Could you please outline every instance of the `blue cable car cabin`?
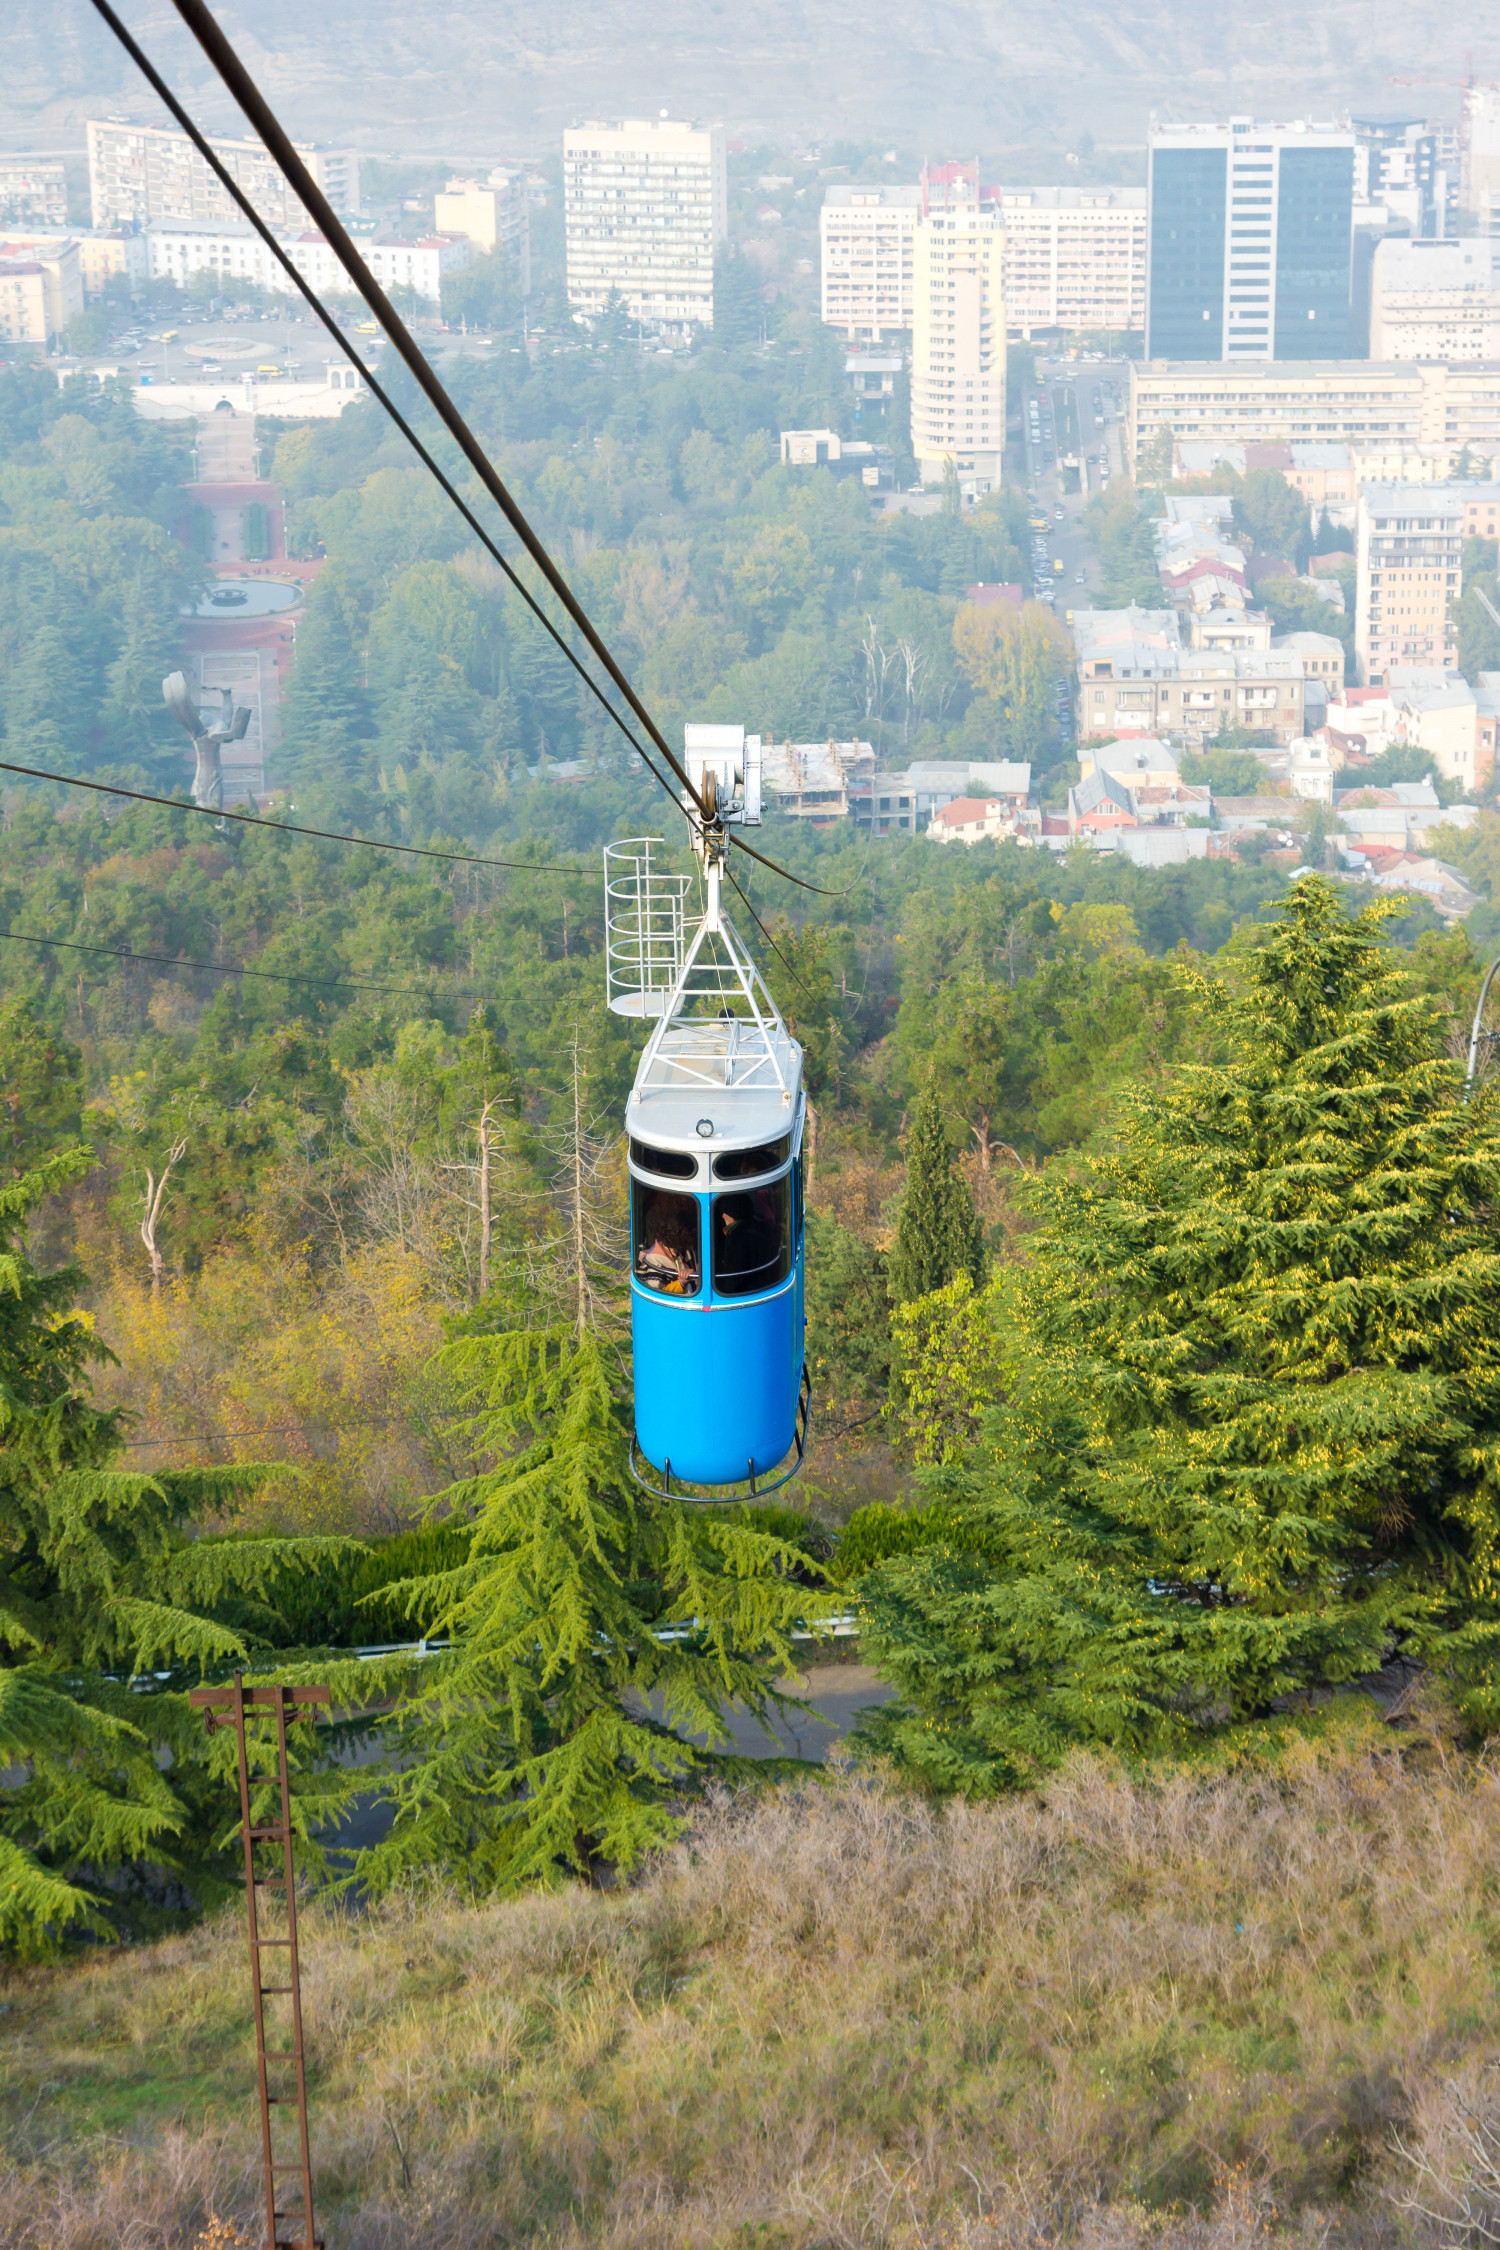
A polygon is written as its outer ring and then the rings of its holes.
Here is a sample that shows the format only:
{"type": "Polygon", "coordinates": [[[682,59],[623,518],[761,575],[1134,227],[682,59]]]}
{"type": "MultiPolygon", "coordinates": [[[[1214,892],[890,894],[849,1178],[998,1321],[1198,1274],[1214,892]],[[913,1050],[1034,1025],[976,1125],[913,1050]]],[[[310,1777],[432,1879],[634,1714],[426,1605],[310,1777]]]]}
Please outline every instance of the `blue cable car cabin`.
{"type": "MultiPolygon", "coordinates": [[[[805,1115],[800,1049],[778,1022],[789,1084],[705,1091],[701,1086],[638,1081],[627,1110],[631,1207],[632,1321],[637,1445],[670,1484],[726,1486],[767,1478],[797,1445],[804,1370],[802,1139],[805,1115]]],[[[657,1057],[671,1077],[670,1040],[657,1057]]]]}
{"type": "Polygon", "coordinates": [[[686,813],[704,878],[704,912],[694,924],[688,906],[689,877],[652,864],[657,839],[635,838],[605,847],[608,997],[613,1012],[654,1023],[626,1108],[631,1199],[631,1287],[636,1450],[659,1483],[631,1465],[648,1489],[714,1498],[784,1484],[802,1464],[810,1406],[804,1347],[803,1054],[723,909],[722,886],[733,829],[760,822],[761,741],[738,727],[704,724],[685,728],[686,813]]]}

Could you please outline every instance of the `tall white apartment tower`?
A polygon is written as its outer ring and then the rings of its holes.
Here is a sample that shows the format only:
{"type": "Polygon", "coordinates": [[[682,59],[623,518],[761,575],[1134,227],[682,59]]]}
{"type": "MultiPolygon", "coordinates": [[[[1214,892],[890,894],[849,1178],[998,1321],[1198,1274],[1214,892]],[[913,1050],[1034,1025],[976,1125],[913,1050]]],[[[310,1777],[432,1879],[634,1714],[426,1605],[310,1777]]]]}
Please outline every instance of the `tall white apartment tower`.
{"type": "Polygon", "coordinates": [[[619,124],[589,123],[564,132],[564,188],[568,299],[576,311],[590,318],[602,313],[612,292],[618,291],[634,320],[654,329],[684,332],[713,325],[713,267],[715,250],[728,231],[725,138],[722,128],[701,129],[663,117],[658,120],[627,120],[619,124]]]}
{"type": "Polygon", "coordinates": [[[924,171],[922,208],[913,233],[912,447],[924,481],[941,481],[951,461],[965,490],[984,492],[1000,482],[1005,441],[1006,318],[1003,285],[1004,229],[995,195],[982,199],[976,164],[957,164],[924,171]]]}

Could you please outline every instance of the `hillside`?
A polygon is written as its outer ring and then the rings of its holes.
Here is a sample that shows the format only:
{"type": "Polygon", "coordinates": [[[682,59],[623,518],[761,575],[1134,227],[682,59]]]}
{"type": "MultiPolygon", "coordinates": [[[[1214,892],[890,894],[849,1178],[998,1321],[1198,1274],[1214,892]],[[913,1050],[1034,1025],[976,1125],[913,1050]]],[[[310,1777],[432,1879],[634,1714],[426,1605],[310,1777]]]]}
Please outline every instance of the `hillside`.
{"type": "MultiPolygon", "coordinates": [[[[724,1806],[639,1887],[615,1894],[581,1888],[507,1904],[403,1897],[367,1915],[310,1910],[302,1926],[319,2230],[348,2250],[475,2250],[493,2244],[634,2250],[1099,2250],[1427,2250],[1460,2234],[1399,2210],[1412,2194],[1444,2215],[1467,2186],[1463,2093],[1493,2135],[1496,2014],[1491,1893],[1500,1817],[1493,1779],[1425,1746],[1420,1729],[1380,1731],[1270,1777],[1133,1784],[1105,1765],[1081,1763],[1038,1799],[949,1811],[850,1782],[724,1806]]],[[[187,2246],[211,2211],[253,2225],[253,2062],[242,1926],[234,1910],[188,1937],[67,1970],[11,1973],[0,2012],[0,2111],[10,2116],[0,2221],[3,2250],[187,2246]]],[[[1481,2183],[1470,2209],[1493,2228],[1495,2191],[1481,2183]]]]}
{"type": "MultiPolygon", "coordinates": [[[[1481,75],[1499,64],[1492,13],[1475,0],[1401,8],[1337,0],[1314,12],[1275,0],[1254,14],[1081,0],[1043,11],[1020,0],[964,0],[907,7],[833,0],[771,0],[748,15],[719,0],[518,5],[516,0],[375,0],[310,10],[298,0],[232,0],[220,15],[296,130],[408,155],[547,149],[572,118],[670,107],[768,136],[887,136],[934,155],[974,145],[989,160],[1029,143],[1140,140],[1149,112],[1313,111],[1416,99],[1449,116],[1457,96],[1442,90],[1409,98],[1387,82],[1394,72],[1458,77],[1471,46],[1481,75]]],[[[150,104],[85,0],[22,0],[9,14],[0,143],[13,147],[78,141],[80,119],[101,104],[147,115],[150,104]]],[[[209,122],[229,124],[229,111],[167,9],[131,12],[209,122]]]]}

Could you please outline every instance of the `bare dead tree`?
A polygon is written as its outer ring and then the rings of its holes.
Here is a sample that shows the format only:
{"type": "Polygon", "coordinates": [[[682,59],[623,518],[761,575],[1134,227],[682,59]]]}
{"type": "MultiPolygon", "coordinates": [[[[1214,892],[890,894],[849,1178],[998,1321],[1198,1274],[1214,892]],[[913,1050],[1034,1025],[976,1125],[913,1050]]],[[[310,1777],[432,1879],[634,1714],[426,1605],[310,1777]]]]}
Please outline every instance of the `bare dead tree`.
{"type": "Polygon", "coordinates": [[[478,1126],[479,1160],[479,1293],[482,1298],[488,1291],[493,1235],[491,1121],[497,1106],[497,1099],[492,1096],[483,1103],[478,1126]]]}
{"type": "Polygon", "coordinates": [[[589,1114],[585,1105],[587,1070],[583,1056],[581,1026],[575,1025],[571,1043],[572,1083],[569,1123],[547,1142],[556,1161],[553,1190],[561,1207],[562,1233],[550,1247],[551,1286],[562,1299],[578,1332],[607,1323],[613,1309],[610,1303],[625,1265],[625,1236],[613,1209],[609,1170],[618,1150],[617,1135],[601,1130],[604,1121],[589,1114]]]}
{"type": "Polygon", "coordinates": [[[166,1269],[158,1243],[157,1231],[169,1178],[186,1153],[187,1142],[182,1140],[174,1143],[158,1178],[149,1166],[146,1172],[146,1186],[143,1216],[140,1233],[150,1261],[152,1294],[159,1294],[166,1269]]]}

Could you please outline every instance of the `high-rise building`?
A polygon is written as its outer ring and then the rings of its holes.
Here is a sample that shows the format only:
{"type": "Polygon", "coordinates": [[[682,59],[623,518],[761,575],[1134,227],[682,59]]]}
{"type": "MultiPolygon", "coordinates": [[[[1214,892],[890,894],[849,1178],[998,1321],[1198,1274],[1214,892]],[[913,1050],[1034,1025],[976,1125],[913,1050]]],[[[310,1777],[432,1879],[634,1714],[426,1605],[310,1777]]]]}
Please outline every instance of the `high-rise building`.
{"type": "Polygon", "coordinates": [[[913,272],[912,447],[924,480],[941,481],[951,462],[964,489],[981,492],[1000,482],[1005,441],[1006,316],[1003,281],[1004,237],[997,191],[980,189],[977,164],[953,164],[924,172],[922,209],[915,228],[913,272]]]}
{"type": "Polygon", "coordinates": [[[842,330],[849,340],[875,341],[912,328],[914,235],[923,197],[920,186],[857,185],[829,188],[819,217],[823,323],[842,330]]]}
{"type": "Polygon", "coordinates": [[[1292,360],[1343,356],[1349,349],[1355,139],[1348,126],[1303,123],[1265,127],[1240,117],[1226,123],[1153,127],[1150,135],[1147,357],[1205,361],[1292,360]]]}
{"type": "Polygon", "coordinates": [[[1382,679],[1391,664],[1456,665],[1456,628],[1452,614],[1462,593],[1462,548],[1467,514],[1464,487],[1369,485],[1361,492],[1356,521],[1357,576],[1355,654],[1364,685],[1382,679]]]}
{"type": "Polygon", "coordinates": [[[722,128],[700,129],[662,117],[658,120],[627,120],[620,124],[590,123],[565,131],[563,164],[568,297],[575,309],[589,319],[601,315],[614,292],[623,300],[632,319],[655,329],[685,333],[696,327],[713,327],[713,255],[728,230],[725,140],[722,128]]]}
{"type": "Polygon", "coordinates": [[[1485,233],[1500,232],[1500,85],[1476,83],[1463,89],[1458,140],[1460,176],[1459,197],[1464,225],[1485,233]]]}
{"type": "Polygon", "coordinates": [[[1094,189],[1039,187],[1002,191],[1001,210],[1005,233],[1004,280],[1007,328],[1025,337],[1046,329],[1077,331],[1140,331],[1145,325],[1147,201],[1144,189],[1094,189]]]}
{"type": "MultiPolygon", "coordinates": [[[[94,228],[191,219],[223,224],[240,222],[241,213],[189,138],[181,131],[110,119],[85,122],[94,228]]],[[[277,166],[257,139],[214,139],[213,150],[268,224],[302,226],[312,222],[277,166]]],[[[317,185],[340,216],[360,212],[359,158],[351,151],[294,144],[317,185]]]]}

